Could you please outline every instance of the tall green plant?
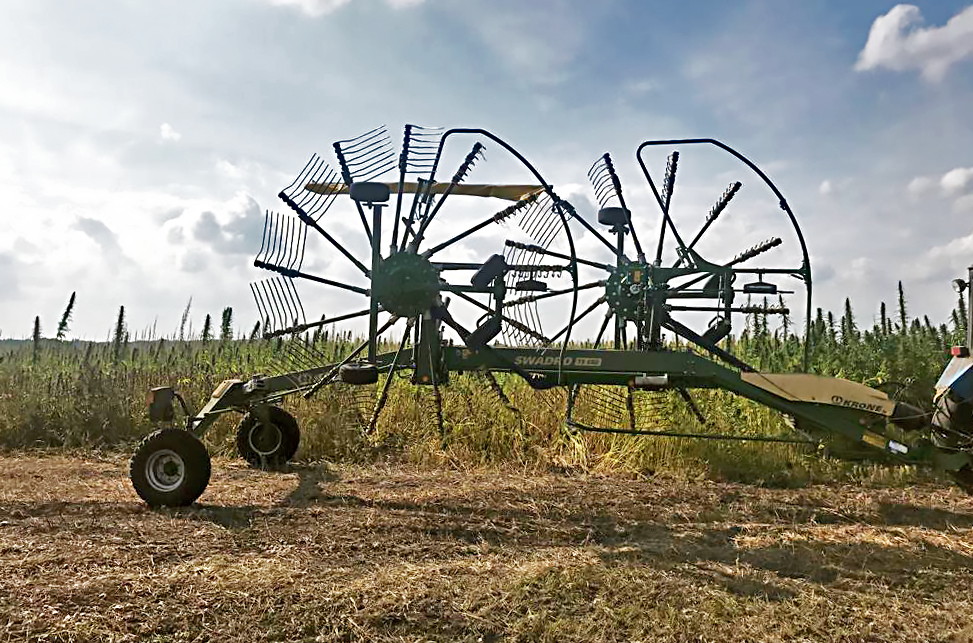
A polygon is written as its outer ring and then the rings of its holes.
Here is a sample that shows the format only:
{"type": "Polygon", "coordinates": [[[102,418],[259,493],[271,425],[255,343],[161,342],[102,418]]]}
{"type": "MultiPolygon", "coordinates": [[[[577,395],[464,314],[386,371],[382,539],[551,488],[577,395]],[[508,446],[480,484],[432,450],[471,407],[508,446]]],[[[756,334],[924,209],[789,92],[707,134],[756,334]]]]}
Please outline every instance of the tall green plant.
{"type": "Polygon", "coordinates": [[[69,323],[71,319],[76,299],[76,292],[72,292],[67,305],[63,313],[58,325],[55,338],[60,341],[64,340],[69,329],[69,323]]]}

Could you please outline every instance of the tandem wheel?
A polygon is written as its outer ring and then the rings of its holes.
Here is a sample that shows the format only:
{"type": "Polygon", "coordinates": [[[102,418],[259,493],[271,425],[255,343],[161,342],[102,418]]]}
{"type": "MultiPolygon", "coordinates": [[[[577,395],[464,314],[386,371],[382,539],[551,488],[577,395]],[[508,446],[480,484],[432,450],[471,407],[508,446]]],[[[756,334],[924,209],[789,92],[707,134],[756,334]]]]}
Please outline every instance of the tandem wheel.
{"type": "Polygon", "coordinates": [[[297,421],[291,414],[279,407],[272,406],[267,409],[268,423],[264,423],[256,412],[248,412],[238,425],[236,438],[237,450],[240,456],[252,466],[262,468],[282,466],[292,459],[298,448],[300,440],[300,433],[297,421]]]}
{"type": "Polygon", "coordinates": [[[151,433],[139,443],[130,461],[130,478],[137,494],[150,506],[181,507],[191,505],[203,492],[208,484],[211,472],[211,461],[205,446],[196,436],[186,430],[174,428],[166,428],[151,433]]]}

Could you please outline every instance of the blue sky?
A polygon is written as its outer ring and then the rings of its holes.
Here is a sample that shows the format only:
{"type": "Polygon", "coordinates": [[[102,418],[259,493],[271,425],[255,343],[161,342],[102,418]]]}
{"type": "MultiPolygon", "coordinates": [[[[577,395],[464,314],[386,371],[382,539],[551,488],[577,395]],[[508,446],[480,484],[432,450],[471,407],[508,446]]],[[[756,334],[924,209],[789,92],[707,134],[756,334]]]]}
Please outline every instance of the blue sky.
{"type": "MultiPolygon", "coordinates": [[[[654,3],[636,1],[260,0],[148,3],[120,1],[66,3],[11,0],[0,11],[0,337],[26,337],[36,314],[51,333],[71,291],[79,291],[73,330],[77,337],[104,338],[120,305],[125,305],[133,333],[156,324],[159,333],[172,333],[190,296],[197,328],[203,315],[233,305],[243,326],[257,318],[246,283],[264,276],[250,265],[259,240],[263,209],[279,209],[275,196],[313,152],[330,153],[331,143],[385,123],[396,136],[404,123],[489,128],[513,144],[582,209],[592,203],[584,175],[593,160],[609,149],[634,197],[645,194],[634,165],[634,148],[645,139],[701,136],[722,139],[758,162],[782,189],[804,228],[815,274],[815,305],[837,310],[850,295],[861,323],[869,322],[902,279],[913,310],[945,322],[954,298],[948,282],[973,262],[973,5],[945,0],[907,5],[872,1],[654,3]]],[[[736,252],[766,237],[759,212],[749,224],[742,209],[716,240],[736,252]]],[[[644,213],[643,238],[655,232],[657,213],[646,207],[644,213]]],[[[341,307],[326,294],[310,294],[314,304],[328,310],[341,307]]],[[[722,176],[698,200],[709,203],[726,185],[722,176]]],[[[319,268],[336,271],[327,256],[317,257],[319,268]]],[[[517,182],[525,177],[493,175],[482,175],[517,182]]]]}

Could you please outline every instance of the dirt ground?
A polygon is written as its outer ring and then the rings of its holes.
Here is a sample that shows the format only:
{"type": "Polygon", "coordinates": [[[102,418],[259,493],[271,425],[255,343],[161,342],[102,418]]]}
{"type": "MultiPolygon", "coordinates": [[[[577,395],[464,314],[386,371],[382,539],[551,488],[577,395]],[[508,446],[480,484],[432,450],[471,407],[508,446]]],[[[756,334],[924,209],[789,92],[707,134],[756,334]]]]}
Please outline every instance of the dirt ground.
{"type": "Polygon", "coordinates": [[[260,472],[233,461],[217,460],[210,487],[194,508],[151,511],[134,496],[123,457],[0,456],[0,641],[38,641],[973,641],[973,500],[946,486],[898,489],[833,486],[788,490],[701,481],[644,480],[488,471],[429,471],[403,467],[296,466],[286,472],[260,472]]]}

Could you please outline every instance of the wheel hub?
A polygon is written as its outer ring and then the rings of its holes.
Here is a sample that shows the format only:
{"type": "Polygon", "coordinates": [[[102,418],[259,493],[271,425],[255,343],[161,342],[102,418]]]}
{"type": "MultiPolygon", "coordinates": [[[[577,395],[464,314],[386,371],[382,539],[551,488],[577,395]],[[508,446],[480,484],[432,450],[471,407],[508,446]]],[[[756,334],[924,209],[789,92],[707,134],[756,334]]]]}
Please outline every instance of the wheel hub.
{"type": "Polygon", "coordinates": [[[175,490],[182,484],[185,477],[185,464],[181,456],[174,451],[167,449],[163,449],[152,454],[146,461],[146,479],[155,490],[162,492],[167,492],[175,490]]]}
{"type": "Polygon", "coordinates": [[[606,301],[615,314],[628,321],[637,321],[640,317],[640,309],[652,294],[646,291],[655,289],[652,277],[652,266],[641,263],[631,263],[615,269],[609,277],[606,283],[606,301]]]}
{"type": "Polygon", "coordinates": [[[250,447],[259,455],[264,456],[268,456],[273,454],[280,448],[282,441],[282,434],[280,430],[277,426],[273,425],[258,424],[250,431],[249,438],[250,447]]]}
{"type": "Polygon", "coordinates": [[[385,311],[404,317],[416,316],[434,305],[438,296],[440,283],[438,271],[426,257],[410,252],[400,252],[391,255],[380,263],[373,271],[371,292],[385,311]]]}

